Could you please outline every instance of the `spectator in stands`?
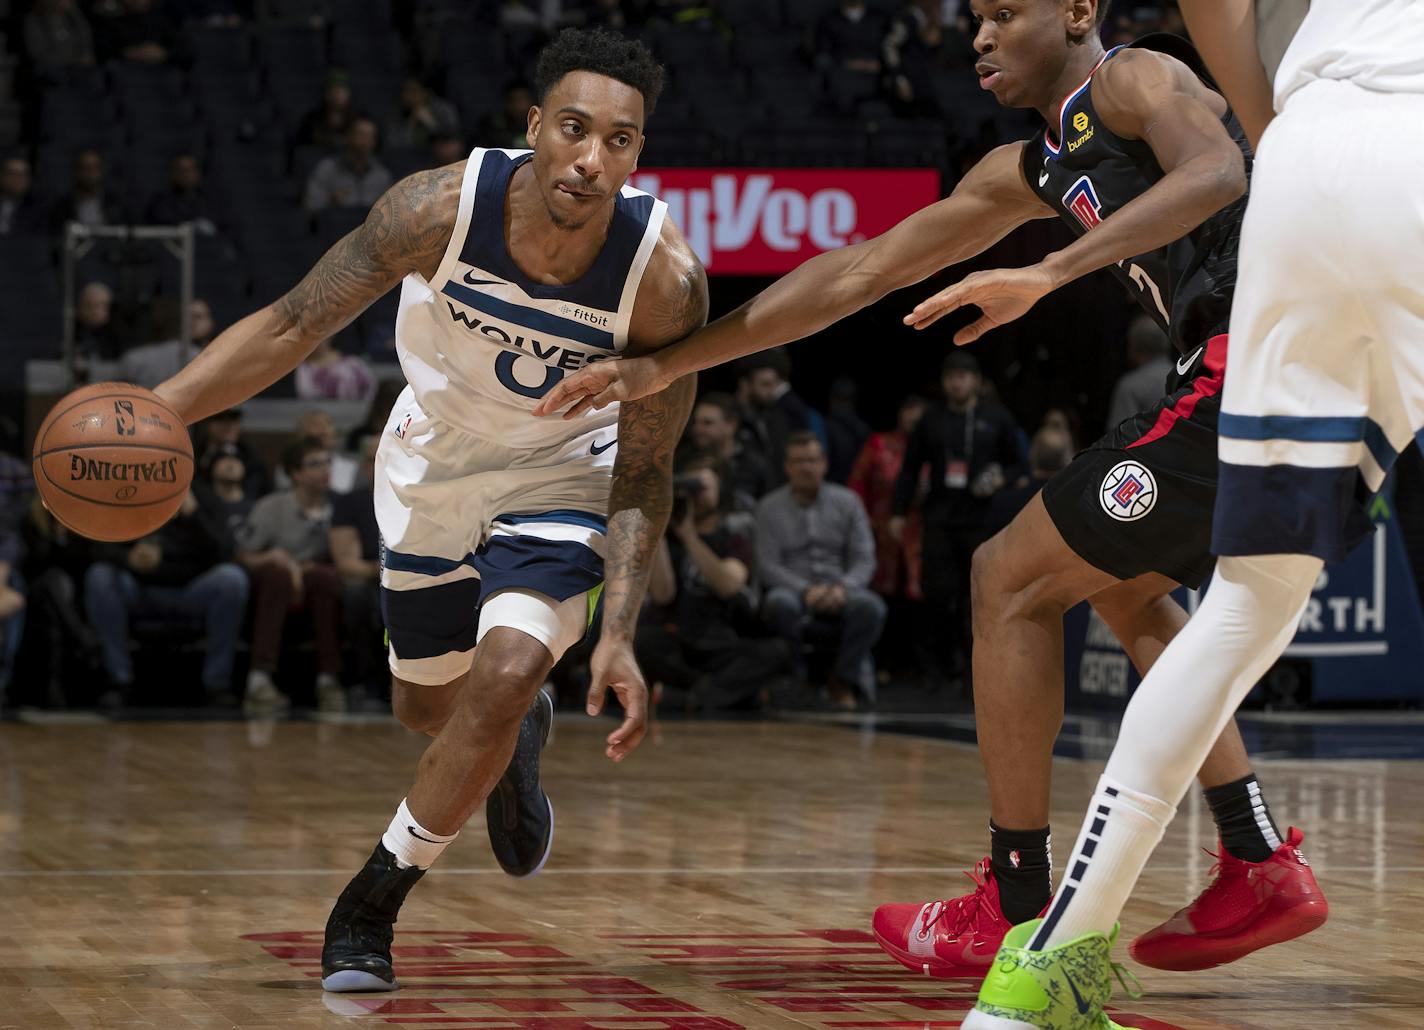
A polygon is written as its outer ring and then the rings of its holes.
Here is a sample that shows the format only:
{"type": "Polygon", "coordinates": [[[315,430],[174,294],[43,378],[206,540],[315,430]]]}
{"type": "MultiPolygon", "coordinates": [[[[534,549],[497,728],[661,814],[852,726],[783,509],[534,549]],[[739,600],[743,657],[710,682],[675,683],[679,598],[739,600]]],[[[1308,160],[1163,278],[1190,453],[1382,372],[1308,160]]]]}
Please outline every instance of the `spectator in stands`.
{"type": "MultiPolygon", "coordinates": [[[[969,581],[971,554],[986,537],[985,518],[992,495],[1018,478],[1023,462],[1020,431],[1007,410],[981,399],[982,378],[977,360],[965,350],[953,350],[941,366],[945,403],[926,412],[909,438],[895,492],[891,533],[900,537],[925,467],[929,468],[928,490],[924,502],[924,540],[922,584],[926,600],[940,617],[941,633],[936,639],[952,649],[949,654],[948,678],[957,678],[966,667],[971,639],[969,627],[969,581]]],[[[931,680],[942,680],[946,674],[942,668],[926,669],[931,680]]]]}
{"type": "Polygon", "coordinates": [[[330,0],[257,0],[256,7],[257,18],[264,24],[288,24],[303,25],[318,29],[322,28],[331,17],[330,0]]]}
{"type": "MultiPolygon", "coordinates": [[[[22,529],[25,549],[24,577],[28,585],[26,628],[41,644],[46,657],[47,675],[44,681],[42,702],[48,708],[63,709],[71,703],[67,685],[73,682],[96,683],[100,678],[93,674],[100,666],[99,640],[84,618],[78,588],[90,563],[90,542],[60,524],[36,495],[22,529]]],[[[94,699],[92,694],[81,699],[84,704],[94,699]]]]}
{"type": "Polygon", "coordinates": [[[124,380],[150,389],[174,375],[195,357],[213,337],[215,327],[210,308],[205,300],[195,297],[189,308],[189,324],[190,340],[187,344],[182,341],[178,302],[161,296],[154,301],[152,318],[154,332],[159,338],[158,342],[137,346],[126,352],[120,361],[124,380]]]}
{"type": "Polygon", "coordinates": [[[772,488],[771,475],[761,455],[744,447],[738,436],[741,419],[740,407],[732,396],[718,392],[709,392],[697,400],[688,427],[688,435],[692,450],[697,454],[713,459],[725,468],[727,479],[719,491],[733,507],[751,511],[758,499],[772,488]]]}
{"type": "Polygon", "coordinates": [[[761,613],[767,624],[786,640],[799,660],[810,627],[816,623],[834,633],[835,654],[830,686],[831,700],[840,707],[856,707],[857,696],[872,701],[875,695],[875,676],[871,650],[883,632],[886,603],[868,587],[875,571],[875,546],[868,518],[859,498],[849,488],[826,482],[827,462],[821,441],[810,431],[796,431],[787,440],[785,463],[788,483],[765,496],[757,507],[756,553],[761,576],[768,589],[761,613]]]}
{"type": "Polygon", "coordinates": [[[734,512],[722,485],[728,469],[711,456],[698,456],[685,463],[675,481],[676,503],[666,536],[659,544],[649,584],[649,596],[656,605],[673,608],[671,624],[644,626],[637,635],[638,658],[649,679],[662,684],[662,702],[669,710],[722,709],[756,702],[772,681],[792,673],[792,657],[784,639],[746,636],[755,623],[756,597],[752,576],[755,569],[755,523],[746,512],[734,512]]]}
{"type": "Polygon", "coordinates": [[[0,236],[40,235],[48,232],[48,220],[32,194],[32,174],[29,159],[19,155],[12,155],[5,158],[0,165],[0,236]]]}
{"type": "Polygon", "coordinates": [[[95,62],[95,51],[92,31],[88,22],[73,0],[37,0],[31,12],[25,17],[23,29],[26,52],[35,75],[41,82],[60,82],[74,69],[93,66],[95,62]]]}
{"type": "Polygon", "coordinates": [[[956,69],[972,62],[973,49],[968,38],[947,15],[946,8],[939,0],[910,0],[893,20],[883,46],[885,65],[890,76],[895,98],[910,115],[932,116],[939,113],[934,96],[934,80],[937,72],[946,69],[956,69]]]}
{"type": "Polygon", "coordinates": [[[216,508],[229,532],[233,534],[234,538],[254,507],[257,498],[249,493],[246,487],[247,471],[242,452],[235,443],[220,444],[217,449],[205,457],[203,471],[214,498],[216,508]]]}
{"type": "Polygon", "coordinates": [[[239,558],[250,574],[254,599],[252,658],[243,706],[251,712],[270,712],[291,704],[273,680],[281,656],[283,632],[291,611],[302,610],[309,614],[314,632],[317,655],[316,699],[322,711],[343,711],[347,704],[340,680],[341,580],[330,560],[329,537],[332,515],[330,488],[330,454],[317,439],[302,438],[290,445],[283,454],[283,466],[293,486],[259,500],[238,535],[239,558]]]}
{"type": "Polygon", "coordinates": [[[178,36],[178,26],[154,0],[121,0],[121,11],[107,20],[103,33],[104,53],[107,59],[119,59],[137,65],[161,65],[169,63],[174,55],[178,36]]]}
{"type": "Polygon", "coordinates": [[[817,26],[815,37],[816,62],[822,66],[869,74],[878,74],[882,66],[882,46],[887,34],[887,24],[883,15],[869,7],[864,0],[842,0],[837,9],[823,16],[817,26]]]}
{"type": "Polygon", "coordinates": [[[196,231],[205,235],[213,235],[218,232],[217,221],[202,184],[202,171],[199,161],[193,154],[185,153],[174,157],[170,164],[170,180],[167,188],[153,196],[147,205],[146,218],[149,223],[160,225],[177,225],[192,221],[196,231]]]}
{"type": "Polygon", "coordinates": [[[80,290],[76,306],[75,348],[77,356],[88,360],[112,360],[118,357],[122,343],[112,320],[113,293],[110,287],[104,283],[95,281],[87,284],[80,290]]]}
{"type": "Polygon", "coordinates": [[[332,560],[343,586],[343,622],[352,663],[347,678],[349,685],[364,696],[369,688],[379,688],[380,658],[384,652],[383,627],[379,589],[380,567],[380,535],[375,516],[373,489],[375,457],[379,436],[366,436],[360,443],[361,464],[358,482],[348,494],[334,496],[329,545],[332,560]]]}
{"type": "Polygon", "coordinates": [[[857,411],[858,388],[854,379],[843,375],[833,381],[830,388],[828,410],[824,420],[830,481],[845,484],[865,441],[872,431],[857,411]]]}
{"type": "Polygon", "coordinates": [[[55,232],[61,232],[67,222],[74,221],[91,227],[126,223],[128,219],[127,211],[119,198],[106,190],[104,180],[105,171],[103,158],[97,150],[87,147],[76,154],[73,174],[74,184],[70,194],[56,202],[51,221],[55,232]]]}
{"type": "Polygon", "coordinates": [[[993,495],[985,523],[986,538],[1005,528],[1040,490],[1054,474],[1068,466],[1075,452],[1071,436],[1062,428],[1055,426],[1043,426],[1035,434],[1029,448],[1029,473],[1017,482],[993,495]]]}
{"type": "Polygon", "coordinates": [[[84,594],[88,621],[100,639],[107,689],[100,702],[102,707],[117,707],[125,702],[134,682],[130,649],[130,618],[144,615],[179,624],[202,619],[206,640],[202,685],[208,705],[233,707],[237,700],[231,689],[232,670],[248,597],[248,577],[233,561],[233,540],[208,492],[199,483],[186,497],[177,514],[154,534],[129,544],[107,545],[95,549],[96,560],[86,572],[84,594]]]}
{"type": "MultiPolygon", "coordinates": [[[[23,633],[26,602],[24,580],[21,573],[24,550],[22,528],[34,499],[34,480],[26,462],[5,451],[0,451],[0,708],[5,708],[17,654],[23,633]]],[[[6,430],[17,428],[8,424],[6,430]]]]}
{"type": "Polygon", "coordinates": [[[344,69],[332,68],[326,74],[321,102],[319,106],[305,115],[298,129],[296,139],[297,145],[311,145],[336,150],[344,145],[355,114],[352,105],[349,75],[344,69]]]}
{"type": "Polygon", "coordinates": [[[239,28],[252,13],[252,0],[187,0],[186,7],[189,18],[215,28],[239,28]]]}
{"type": "Polygon", "coordinates": [[[265,464],[252,446],[242,436],[242,413],[240,408],[232,408],[215,414],[199,425],[200,444],[195,450],[200,474],[209,469],[218,456],[231,450],[241,458],[245,471],[243,479],[243,492],[254,500],[265,496],[272,488],[272,478],[265,464]]]}
{"type": "Polygon", "coordinates": [[[1062,406],[1054,406],[1045,410],[1040,421],[1040,428],[1055,428],[1066,434],[1072,442],[1076,453],[1081,421],[1075,409],[1062,406]]]}
{"type": "Polygon", "coordinates": [[[523,82],[514,81],[505,86],[503,106],[500,111],[487,117],[481,124],[477,145],[498,148],[524,149],[528,147],[527,136],[529,111],[534,104],[532,90],[523,82]]]}
{"type": "MultiPolygon", "coordinates": [[[[303,412],[298,421],[297,436],[317,440],[329,454],[331,461],[330,488],[335,494],[347,493],[357,485],[360,472],[360,462],[353,454],[340,451],[337,447],[337,430],[330,414],[325,410],[314,408],[303,412]]],[[[285,489],[291,485],[283,469],[278,469],[277,488],[285,489]]],[[[356,447],[360,446],[360,434],[355,439],[356,447]]]]}
{"type": "Polygon", "coordinates": [[[296,369],[296,393],[299,398],[311,400],[333,400],[369,402],[376,392],[376,378],[368,363],[357,355],[345,354],[335,348],[332,339],[328,338],[321,343],[296,369]]]}
{"type": "Polygon", "coordinates": [[[431,137],[429,145],[429,167],[441,167],[455,163],[466,158],[469,154],[460,136],[456,134],[436,134],[431,137]]]}
{"type": "Polygon", "coordinates": [[[628,22],[627,15],[623,8],[623,0],[594,0],[585,4],[583,14],[583,23],[585,27],[602,27],[621,32],[626,29],[628,22]]]}
{"type": "Polygon", "coordinates": [[[921,597],[920,570],[922,527],[919,496],[913,499],[907,513],[907,519],[898,537],[891,532],[895,490],[910,436],[926,410],[926,400],[912,394],[900,403],[895,430],[871,434],[862,449],[847,484],[860,498],[867,511],[875,540],[877,561],[872,588],[883,597],[903,596],[916,601],[921,597]]]}
{"type": "Polygon", "coordinates": [[[754,441],[768,468],[776,485],[785,482],[785,462],[786,442],[791,432],[816,428],[812,423],[818,419],[790,385],[791,363],[783,348],[775,348],[747,358],[739,366],[739,392],[743,407],[743,422],[748,432],[743,436],[754,441]]]}
{"type": "Polygon", "coordinates": [[[1129,370],[1118,379],[1112,391],[1107,420],[1107,430],[1112,430],[1127,418],[1151,408],[1162,398],[1167,377],[1172,370],[1171,345],[1166,335],[1150,317],[1138,314],[1131,322],[1128,329],[1127,350],[1129,370]]]}
{"type": "Polygon", "coordinates": [[[436,135],[457,135],[460,125],[459,115],[453,103],[435,94],[419,77],[412,75],[404,79],[399,98],[399,111],[388,120],[383,136],[386,147],[411,148],[425,148],[436,135]]]}
{"type": "Polygon", "coordinates": [[[306,210],[313,213],[332,207],[370,207],[392,184],[391,174],[375,156],[377,145],[377,130],[375,122],[368,117],[359,116],[353,119],[347,132],[345,148],[339,153],[322,159],[313,169],[306,185],[303,203],[306,210]]]}

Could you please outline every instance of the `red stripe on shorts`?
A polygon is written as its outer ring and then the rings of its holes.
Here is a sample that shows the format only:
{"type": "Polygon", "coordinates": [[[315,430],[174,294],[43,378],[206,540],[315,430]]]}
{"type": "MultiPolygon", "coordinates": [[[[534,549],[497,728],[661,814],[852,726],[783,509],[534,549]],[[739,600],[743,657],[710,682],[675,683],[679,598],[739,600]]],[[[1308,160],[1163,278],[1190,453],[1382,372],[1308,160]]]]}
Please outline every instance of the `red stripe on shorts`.
{"type": "Polygon", "coordinates": [[[1127,445],[1127,449],[1143,446],[1161,438],[1169,433],[1178,420],[1190,418],[1198,403],[1203,399],[1219,393],[1223,386],[1229,335],[1222,334],[1212,338],[1206,343],[1203,364],[1206,373],[1194,379],[1192,392],[1182,397],[1170,408],[1162,411],[1153,427],[1139,439],[1127,445]]]}

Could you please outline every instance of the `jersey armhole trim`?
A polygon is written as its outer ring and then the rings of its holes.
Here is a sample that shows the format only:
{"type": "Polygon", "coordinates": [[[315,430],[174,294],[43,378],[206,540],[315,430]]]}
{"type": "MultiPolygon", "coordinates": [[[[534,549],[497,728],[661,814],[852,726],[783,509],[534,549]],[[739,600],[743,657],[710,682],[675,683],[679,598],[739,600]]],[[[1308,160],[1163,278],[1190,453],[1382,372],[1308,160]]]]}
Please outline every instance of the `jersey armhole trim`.
{"type": "Polygon", "coordinates": [[[667,211],[667,203],[655,198],[643,237],[629,270],[620,299],[615,327],[615,341],[622,339],[624,348],[627,346],[629,329],[639,287],[647,266],[659,242],[667,211]]]}
{"type": "Polygon", "coordinates": [[[450,279],[456,262],[464,247],[472,214],[477,182],[486,151],[477,147],[468,157],[460,192],[456,222],[448,245],[436,272],[434,280],[427,284],[438,293],[438,285],[450,279]]]}

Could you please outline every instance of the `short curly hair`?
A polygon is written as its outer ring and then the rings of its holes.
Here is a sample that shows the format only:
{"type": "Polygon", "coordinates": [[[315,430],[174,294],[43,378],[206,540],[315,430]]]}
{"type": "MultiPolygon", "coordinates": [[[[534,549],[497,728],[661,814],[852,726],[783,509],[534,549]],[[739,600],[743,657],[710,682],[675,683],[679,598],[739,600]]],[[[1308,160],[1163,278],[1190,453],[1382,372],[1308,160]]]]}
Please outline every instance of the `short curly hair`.
{"type": "Polygon", "coordinates": [[[604,29],[585,30],[566,28],[539,53],[535,73],[536,102],[542,107],[550,90],[568,74],[577,71],[586,71],[612,78],[638,90],[643,96],[646,116],[651,116],[663,87],[665,70],[642,43],[604,29]]]}

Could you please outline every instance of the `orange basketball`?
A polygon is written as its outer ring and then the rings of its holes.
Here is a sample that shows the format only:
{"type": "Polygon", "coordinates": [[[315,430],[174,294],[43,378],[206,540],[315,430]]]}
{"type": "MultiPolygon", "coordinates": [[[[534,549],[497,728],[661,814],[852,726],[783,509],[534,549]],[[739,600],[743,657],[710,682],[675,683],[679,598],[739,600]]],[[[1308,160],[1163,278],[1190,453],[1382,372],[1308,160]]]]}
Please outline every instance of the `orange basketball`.
{"type": "Polygon", "coordinates": [[[192,481],[194,461],[190,439],[182,420],[151,391],[126,383],[110,382],[89,385],[62,398],[39,427],[33,453],[33,474],[45,506],[68,528],[94,540],[123,541],[140,538],[159,528],[180,508],[192,481]]]}

